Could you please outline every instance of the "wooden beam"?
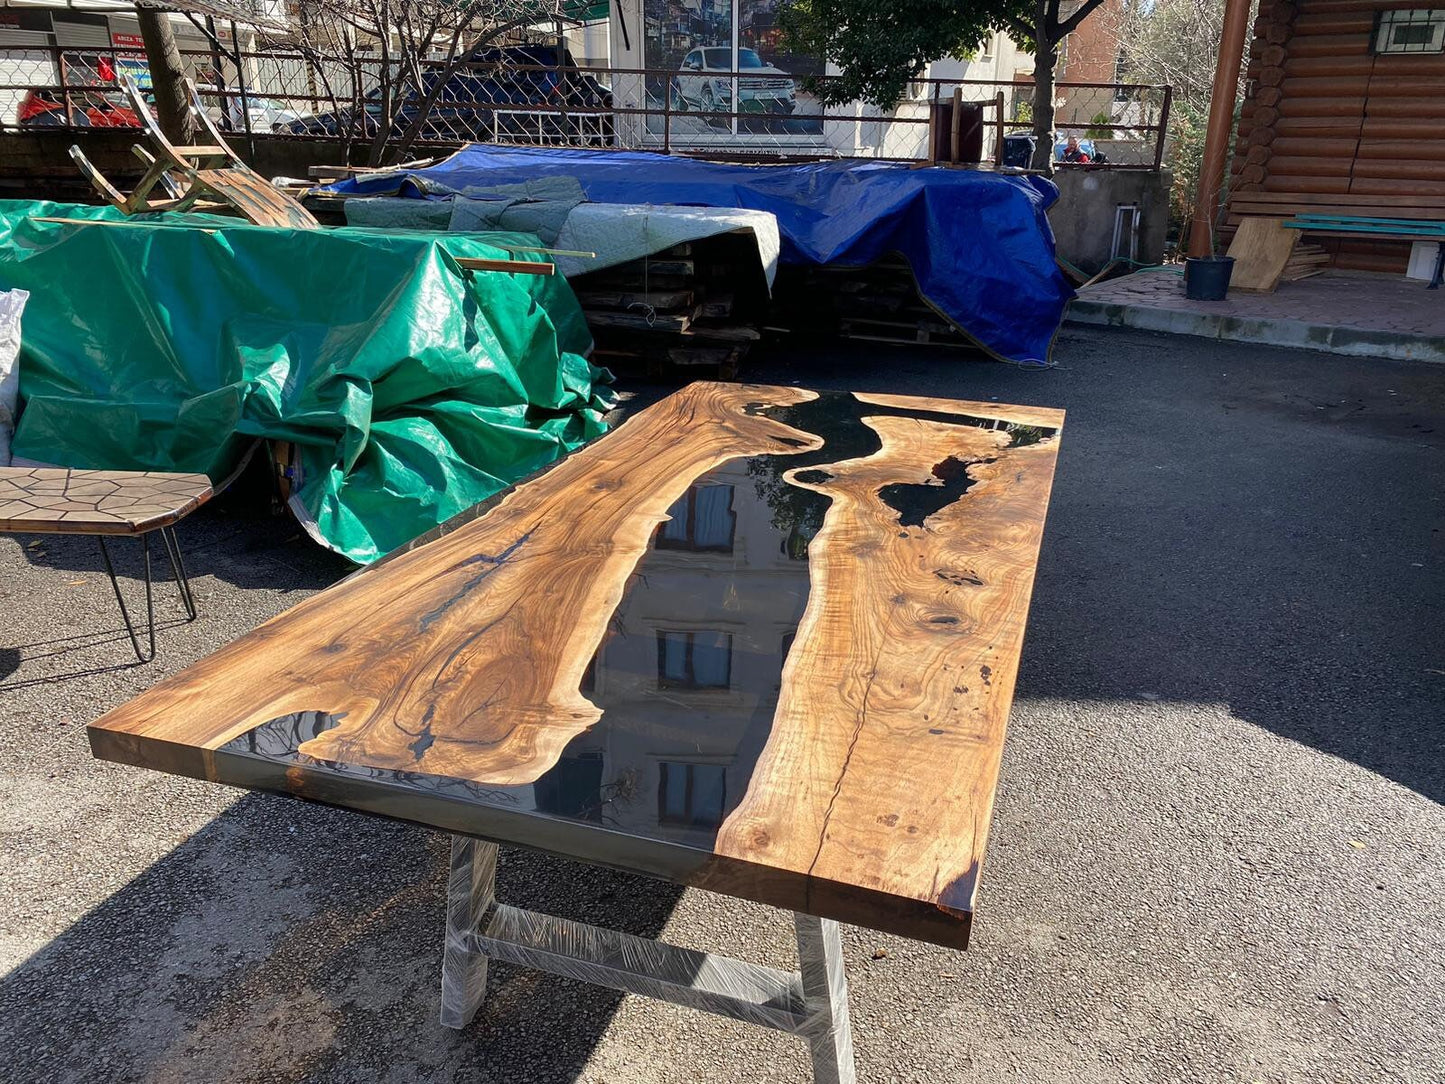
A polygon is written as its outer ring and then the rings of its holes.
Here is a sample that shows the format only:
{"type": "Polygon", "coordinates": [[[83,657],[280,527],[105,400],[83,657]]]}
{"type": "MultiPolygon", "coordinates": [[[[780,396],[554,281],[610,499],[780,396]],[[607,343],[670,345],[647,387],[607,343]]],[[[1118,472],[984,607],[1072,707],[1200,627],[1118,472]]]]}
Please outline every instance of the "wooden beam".
{"type": "Polygon", "coordinates": [[[58,224],[131,228],[179,228],[196,230],[200,232],[212,234],[217,232],[218,227],[208,226],[179,221],[137,221],[102,219],[91,219],[45,216],[29,216],[31,221],[58,224]]]}
{"type": "Polygon", "coordinates": [[[1225,0],[1225,11],[1206,133],[1206,138],[1189,240],[1189,255],[1195,257],[1212,255],[1215,221],[1219,208],[1219,197],[1224,178],[1230,133],[1232,126],[1239,76],[1249,23],[1250,0],[1225,0]]]}
{"type": "Polygon", "coordinates": [[[466,270],[487,271],[544,276],[551,276],[555,274],[555,264],[548,262],[467,257],[453,256],[457,263],[466,270]]]}

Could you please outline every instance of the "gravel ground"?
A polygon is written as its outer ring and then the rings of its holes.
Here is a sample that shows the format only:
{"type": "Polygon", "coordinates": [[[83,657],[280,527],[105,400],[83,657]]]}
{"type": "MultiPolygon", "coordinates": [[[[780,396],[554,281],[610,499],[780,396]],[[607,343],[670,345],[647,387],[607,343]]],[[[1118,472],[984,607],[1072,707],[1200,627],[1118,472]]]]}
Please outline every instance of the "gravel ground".
{"type": "MultiPolygon", "coordinates": [[[[1067,331],[1046,374],[903,347],[775,352],[747,373],[753,379],[1065,406],[1069,413],[971,951],[963,954],[856,928],[844,930],[860,1075],[864,1081],[1445,1081],[1445,756],[1445,534],[1445,369],[1119,332],[1067,331]]],[[[203,619],[163,629],[158,663],[132,667],[92,541],[0,537],[0,789],[0,1077],[8,1081],[581,1081],[595,1083],[806,1080],[802,1043],[724,1020],[496,964],[483,1017],[463,1034],[436,1025],[445,838],[405,825],[92,761],[82,727],[95,716],[335,579],[346,570],[240,491],[182,525],[203,619]]],[[[499,892],[506,901],[770,963],[791,962],[791,923],[768,908],[516,852],[504,852],[499,892]]]]}

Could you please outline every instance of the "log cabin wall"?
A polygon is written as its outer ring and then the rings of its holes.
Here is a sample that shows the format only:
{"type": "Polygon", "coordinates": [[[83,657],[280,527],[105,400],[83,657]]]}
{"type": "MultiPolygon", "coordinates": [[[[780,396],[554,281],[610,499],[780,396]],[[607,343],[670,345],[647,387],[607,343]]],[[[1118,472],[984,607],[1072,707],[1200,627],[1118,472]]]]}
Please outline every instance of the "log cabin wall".
{"type": "MultiPolygon", "coordinates": [[[[1284,214],[1330,207],[1329,213],[1416,218],[1422,197],[1435,208],[1434,219],[1445,209],[1445,53],[1375,53],[1374,44],[1378,13],[1390,10],[1445,8],[1445,0],[1417,4],[1404,0],[1261,0],[1248,57],[1246,98],[1242,106],[1230,185],[1230,217],[1251,191],[1297,195],[1299,202],[1281,206],[1284,214]],[[1393,198],[1400,206],[1388,210],[1381,197],[1393,198]]],[[[1358,238],[1309,237],[1330,249],[1336,267],[1404,273],[1410,250],[1409,242],[1358,238]]]]}

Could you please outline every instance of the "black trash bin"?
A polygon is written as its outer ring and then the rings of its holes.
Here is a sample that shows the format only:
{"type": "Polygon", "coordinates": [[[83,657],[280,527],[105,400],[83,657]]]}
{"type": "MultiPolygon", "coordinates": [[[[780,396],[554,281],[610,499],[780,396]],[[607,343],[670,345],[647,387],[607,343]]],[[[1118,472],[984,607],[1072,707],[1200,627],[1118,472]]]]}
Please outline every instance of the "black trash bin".
{"type": "Polygon", "coordinates": [[[1188,257],[1185,262],[1184,281],[1186,298],[1194,300],[1223,300],[1226,296],[1235,260],[1229,256],[1210,256],[1201,258],[1188,257]]]}

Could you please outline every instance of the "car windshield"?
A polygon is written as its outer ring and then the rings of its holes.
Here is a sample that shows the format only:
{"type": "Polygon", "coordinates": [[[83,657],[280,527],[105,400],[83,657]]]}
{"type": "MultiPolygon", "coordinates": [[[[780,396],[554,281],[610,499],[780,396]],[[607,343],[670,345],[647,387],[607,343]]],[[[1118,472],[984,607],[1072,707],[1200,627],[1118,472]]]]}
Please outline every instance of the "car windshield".
{"type": "Polygon", "coordinates": [[[756,68],[761,68],[767,66],[755,49],[739,49],[739,69],[756,68]]]}
{"type": "Polygon", "coordinates": [[[731,50],[727,48],[707,48],[702,51],[704,56],[704,64],[707,69],[726,70],[731,69],[731,50]]]}

